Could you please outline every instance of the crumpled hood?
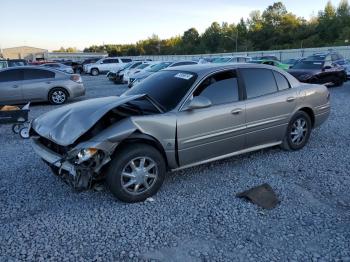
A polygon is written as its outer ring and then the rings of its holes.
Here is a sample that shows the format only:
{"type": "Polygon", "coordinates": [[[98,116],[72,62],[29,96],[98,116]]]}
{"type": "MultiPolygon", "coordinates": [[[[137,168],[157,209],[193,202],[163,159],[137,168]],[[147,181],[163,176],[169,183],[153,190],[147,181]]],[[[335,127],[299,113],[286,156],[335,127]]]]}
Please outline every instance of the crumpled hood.
{"type": "Polygon", "coordinates": [[[289,73],[295,77],[299,79],[300,76],[307,75],[313,76],[318,74],[319,72],[320,74],[320,70],[310,69],[289,69],[288,72],[289,73]]]}
{"type": "Polygon", "coordinates": [[[126,96],[120,97],[114,96],[92,99],[70,104],[51,111],[40,116],[33,121],[31,126],[39,135],[48,139],[62,146],[67,146],[72,144],[82,135],[87,131],[99,120],[107,113],[111,110],[123,104],[141,97],[144,95],[134,95],[132,96],[126,96]]]}

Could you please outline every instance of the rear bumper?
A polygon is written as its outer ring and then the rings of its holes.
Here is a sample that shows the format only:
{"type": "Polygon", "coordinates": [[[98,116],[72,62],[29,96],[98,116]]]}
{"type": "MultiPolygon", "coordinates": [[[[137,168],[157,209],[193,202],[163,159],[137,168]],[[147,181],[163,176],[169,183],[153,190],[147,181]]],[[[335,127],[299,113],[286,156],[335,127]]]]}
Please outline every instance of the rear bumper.
{"type": "Polygon", "coordinates": [[[74,98],[82,96],[84,96],[86,92],[86,90],[83,84],[81,83],[82,84],[77,84],[71,87],[70,90],[70,98],[74,98]]]}
{"type": "Polygon", "coordinates": [[[326,121],[330,114],[330,106],[329,104],[321,107],[317,109],[318,113],[315,116],[315,120],[314,127],[318,127],[319,126],[326,121]]]}
{"type": "Polygon", "coordinates": [[[49,164],[67,172],[74,177],[76,176],[76,170],[74,165],[69,162],[64,160],[62,156],[52,151],[41,144],[36,138],[32,138],[32,145],[33,149],[35,152],[37,154],[44,160],[49,164]]]}

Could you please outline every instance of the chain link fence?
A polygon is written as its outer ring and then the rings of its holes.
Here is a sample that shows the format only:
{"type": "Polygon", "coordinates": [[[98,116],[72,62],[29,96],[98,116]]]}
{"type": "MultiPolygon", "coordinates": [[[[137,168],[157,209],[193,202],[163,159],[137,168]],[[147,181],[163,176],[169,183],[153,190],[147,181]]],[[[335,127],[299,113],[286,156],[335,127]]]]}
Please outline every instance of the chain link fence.
{"type": "Polygon", "coordinates": [[[338,46],[336,47],[330,47],[310,48],[292,49],[280,50],[260,51],[224,53],[209,54],[187,55],[152,55],[140,56],[136,57],[134,56],[128,57],[134,59],[151,59],[155,61],[164,61],[187,60],[192,60],[202,58],[216,57],[229,56],[248,56],[250,57],[268,55],[274,55],[282,61],[287,59],[296,58],[306,57],[315,53],[320,52],[326,52],[331,50],[339,53],[346,58],[350,59],[350,46],[338,46]]]}

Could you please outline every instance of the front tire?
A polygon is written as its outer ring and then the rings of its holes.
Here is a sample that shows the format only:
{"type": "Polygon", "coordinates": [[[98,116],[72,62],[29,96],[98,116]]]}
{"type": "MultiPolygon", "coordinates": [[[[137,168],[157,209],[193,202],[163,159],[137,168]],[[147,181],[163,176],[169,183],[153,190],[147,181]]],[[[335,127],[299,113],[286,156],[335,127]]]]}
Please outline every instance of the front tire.
{"type": "Polygon", "coordinates": [[[107,172],[106,181],[108,186],[115,197],[122,201],[130,203],[143,201],[152,196],[159,190],[165,178],[166,171],[166,167],[164,159],[161,153],[153,147],[146,144],[131,144],[126,146],[116,153],[113,157],[107,172]]]}
{"type": "Polygon", "coordinates": [[[99,70],[97,68],[93,68],[92,70],[91,68],[91,75],[94,76],[100,75],[99,74],[99,70]]]}
{"type": "Polygon", "coordinates": [[[311,133],[312,127],[311,120],[308,114],[302,111],[298,111],[292,118],[289,123],[288,125],[286,134],[282,144],[281,147],[286,150],[292,150],[294,151],[302,149],[307,143],[309,139],[311,133]]]}
{"type": "Polygon", "coordinates": [[[49,93],[48,98],[50,103],[54,105],[60,105],[66,103],[66,102],[68,98],[68,94],[66,90],[62,88],[53,88],[49,93]]]}

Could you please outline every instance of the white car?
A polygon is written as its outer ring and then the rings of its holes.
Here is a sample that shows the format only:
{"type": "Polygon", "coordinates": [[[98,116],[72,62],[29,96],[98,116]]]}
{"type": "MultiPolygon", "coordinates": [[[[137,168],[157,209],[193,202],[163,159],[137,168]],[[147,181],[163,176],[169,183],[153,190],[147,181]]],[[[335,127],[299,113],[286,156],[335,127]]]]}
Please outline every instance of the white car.
{"type": "Polygon", "coordinates": [[[147,61],[145,62],[144,62],[138,66],[134,68],[127,69],[125,73],[124,72],[123,80],[124,82],[129,84],[130,80],[130,77],[137,73],[138,73],[149,68],[154,65],[160,63],[158,62],[151,62],[147,61]]]}
{"type": "Polygon", "coordinates": [[[84,73],[94,75],[92,76],[96,76],[102,73],[106,73],[110,71],[117,70],[123,66],[127,63],[132,62],[132,60],[128,58],[122,58],[110,57],[108,58],[103,58],[92,64],[87,64],[83,66],[84,73]]]}

